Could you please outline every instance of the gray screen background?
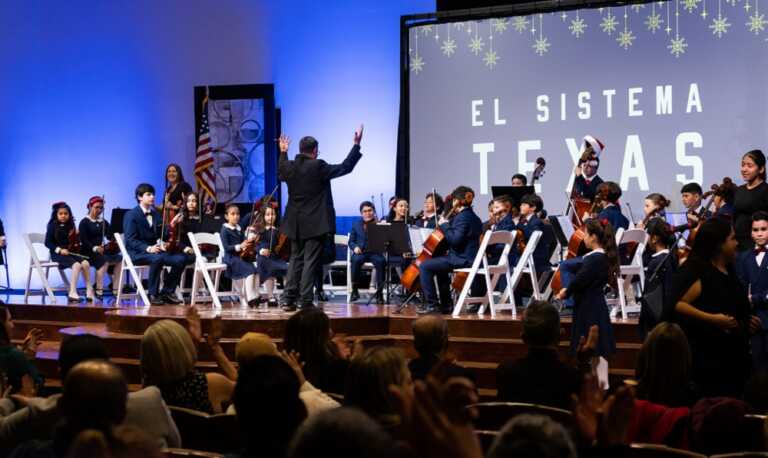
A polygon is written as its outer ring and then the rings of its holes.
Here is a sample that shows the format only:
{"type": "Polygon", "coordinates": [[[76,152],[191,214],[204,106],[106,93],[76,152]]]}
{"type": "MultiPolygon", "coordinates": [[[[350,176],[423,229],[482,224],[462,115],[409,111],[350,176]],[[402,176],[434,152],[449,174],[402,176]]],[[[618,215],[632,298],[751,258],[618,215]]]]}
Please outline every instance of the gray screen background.
{"type": "Polygon", "coordinates": [[[740,184],[739,159],[745,151],[766,146],[766,81],[768,36],[765,17],[755,10],[755,2],[721,2],[689,0],[685,2],[658,2],[640,7],[591,9],[571,11],[522,16],[516,28],[513,17],[414,27],[409,30],[410,148],[410,190],[414,208],[419,208],[424,195],[434,187],[443,195],[461,183],[472,187],[477,193],[475,208],[484,216],[492,185],[507,185],[519,169],[518,142],[540,140],[541,150],[526,153],[528,178],[537,155],[547,160],[546,173],[540,181],[540,193],[550,214],[562,213],[567,203],[565,195],[574,165],[565,140],[571,137],[579,147],[585,134],[594,135],[606,144],[599,172],[602,179],[620,182],[627,139],[637,138],[642,150],[649,189],[643,189],[636,178],[625,183],[622,201],[631,203],[636,220],[642,217],[642,200],[649,192],[661,192],[673,201],[672,210],[680,210],[679,187],[695,178],[695,168],[676,159],[676,137],[686,131],[700,134],[702,146],[686,145],[686,155],[701,158],[704,188],[728,175],[740,184]],[[672,85],[672,114],[656,115],[656,86],[672,85]],[[494,143],[494,151],[487,154],[487,195],[481,187],[480,155],[472,151],[475,143],[494,143]],[[584,90],[591,93],[591,119],[578,119],[577,95],[584,90]],[[549,122],[538,122],[537,100],[538,95],[549,95],[549,122]],[[702,110],[685,113],[691,84],[696,83],[702,110]],[[643,88],[636,97],[643,116],[629,117],[629,88],[643,88]],[[472,100],[483,100],[478,118],[484,126],[472,126],[472,100]],[[612,118],[607,118],[604,90],[614,89],[612,118]],[[672,54],[671,40],[685,39],[684,53],[672,54]],[[718,18],[730,24],[724,33],[717,34],[712,22],[718,18]],[[499,115],[507,124],[494,126],[494,99],[498,99],[499,115]],[[560,93],[566,94],[566,120],[560,120],[560,93]],[[617,40],[623,31],[635,38],[625,47],[617,40]],[[533,48],[536,39],[550,44],[541,55],[533,48]],[[572,29],[577,18],[587,24],[582,34],[572,29]],[[604,29],[609,14],[616,19],[615,31],[604,29]],[[470,47],[472,41],[484,43],[476,54],[470,47]],[[653,31],[654,12],[662,22],[653,31]]]}

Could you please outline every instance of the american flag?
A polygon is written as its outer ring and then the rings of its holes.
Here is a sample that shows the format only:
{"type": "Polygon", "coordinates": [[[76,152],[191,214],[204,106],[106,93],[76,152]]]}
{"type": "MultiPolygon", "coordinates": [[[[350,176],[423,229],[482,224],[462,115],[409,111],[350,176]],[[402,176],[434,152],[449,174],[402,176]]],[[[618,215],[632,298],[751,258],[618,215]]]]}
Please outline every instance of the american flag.
{"type": "Polygon", "coordinates": [[[210,136],[208,116],[208,94],[203,100],[202,112],[197,140],[197,146],[195,164],[195,174],[197,187],[201,192],[206,194],[215,200],[216,196],[215,189],[215,179],[213,167],[214,162],[210,142],[210,136]]]}

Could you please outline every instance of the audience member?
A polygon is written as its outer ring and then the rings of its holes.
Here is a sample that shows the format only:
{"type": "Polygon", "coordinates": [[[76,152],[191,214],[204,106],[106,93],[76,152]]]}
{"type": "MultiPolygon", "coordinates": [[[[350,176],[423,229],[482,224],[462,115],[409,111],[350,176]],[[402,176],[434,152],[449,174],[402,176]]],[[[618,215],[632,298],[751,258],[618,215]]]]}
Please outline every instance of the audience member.
{"type": "Polygon", "coordinates": [[[112,435],[112,429],[123,421],[126,415],[127,385],[123,374],[117,367],[106,361],[93,360],[81,362],[70,370],[64,382],[63,394],[58,402],[58,407],[61,412],[62,420],[55,429],[52,440],[34,440],[21,445],[10,455],[15,458],[38,457],[64,457],[68,455],[69,448],[82,431],[93,430],[102,433],[108,442],[112,435]]]}
{"type": "Polygon", "coordinates": [[[307,411],[299,396],[299,380],[294,371],[284,360],[276,356],[259,356],[249,361],[240,368],[234,398],[238,422],[244,443],[244,449],[240,455],[234,455],[239,457],[281,458],[286,456],[288,445],[295,432],[307,416],[307,411]]]}
{"type": "Polygon", "coordinates": [[[662,322],[651,331],[643,344],[637,361],[636,376],[638,384],[636,392],[638,398],[669,407],[691,407],[698,398],[690,378],[691,366],[691,357],[687,339],[680,327],[674,323],[662,322]]]}
{"type": "MultiPolygon", "coordinates": [[[[11,342],[14,325],[10,311],[6,306],[0,306],[0,367],[6,378],[12,393],[17,393],[27,396],[35,396],[38,387],[42,385],[43,381],[35,366],[30,359],[34,358],[39,339],[42,335],[42,331],[36,328],[29,331],[20,348],[11,342]]],[[[8,388],[3,385],[2,390],[8,388]]]]}
{"type": "Polygon", "coordinates": [[[580,370],[561,361],[558,351],[561,334],[559,311],[551,304],[543,301],[533,301],[526,309],[522,324],[522,338],[528,349],[527,355],[521,359],[504,361],[497,367],[497,379],[498,399],[502,401],[540,404],[570,410],[572,395],[578,393],[582,378],[582,372],[589,372],[592,353],[597,340],[597,327],[593,326],[590,330],[587,342],[582,342],[578,353],[580,370]]]}
{"type": "Polygon", "coordinates": [[[165,319],[155,322],[147,328],[141,341],[141,352],[140,361],[144,386],[154,385],[159,388],[165,401],[169,405],[187,408],[209,413],[222,413],[229,402],[234,388],[234,383],[223,375],[215,372],[205,374],[196,369],[197,353],[194,342],[187,330],[174,321],[165,319]]]}
{"type": "Polygon", "coordinates": [[[447,322],[440,315],[434,314],[420,317],[412,322],[412,329],[415,349],[419,356],[411,360],[408,365],[413,380],[423,380],[440,362],[444,361],[439,368],[440,374],[435,374],[438,378],[445,379],[452,377],[466,377],[475,382],[475,375],[469,370],[451,361],[446,361],[446,356],[449,336],[447,322]]]}
{"type": "Polygon", "coordinates": [[[303,365],[303,369],[306,379],[321,391],[340,394],[344,391],[344,383],[349,362],[342,354],[336,343],[332,341],[332,336],[329,317],[320,309],[316,308],[302,309],[290,317],[286,324],[283,340],[284,351],[299,353],[303,365]]]}
{"type": "Polygon", "coordinates": [[[751,429],[746,425],[745,414],[749,413],[748,406],[742,401],[730,398],[715,397],[702,399],[694,405],[691,411],[690,449],[695,452],[710,455],[738,452],[748,450],[755,441],[755,437],[750,437],[751,429]]]}
{"type": "Polygon", "coordinates": [[[348,371],[344,396],[345,405],[359,408],[386,428],[391,428],[399,422],[389,391],[390,387],[407,387],[412,384],[411,377],[403,353],[399,349],[388,347],[374,347],[367,350],[361,355],[353,359],[348,371]]]}
{"type": "MultiPolygon", "coordinates": [[[[61,394],[56,394],[46,398],[30,398],[19,396],[14,396],[0,400],[0,456],[4,456],[8,452],[20,444],[33,439],[43,440],[52,436],[55,426],[61,418],[61,412],[57,407],[61,394]]],[[[179,433],[157,387],[147,387],[128,394],[125,424],[139,428],[149,433],[159,447],[177,447],[181,446],[179,433]]],[[[65,380],[71,369],[81,362],[91,360],[107,360],[109,355],[101,338],[92,335],[85,334],[66,337],[61,343],[58,360],[60,379],[65,380]]]]}
{"type": "Polygon", "coordinates": [[[513,418],[503,427],[487,454],[487,458],[577,458],[576,448],[569,434],[562,425],[545,416],[523,414],[513,418]]]}
{"type": "Polygon", "coordinates": [[[338,458],[356,458],[360,457],[375,458],[388,458],[396,456],[392,440],[386,431],[376,422],[359,410],[354,408],[345,407],[323,412],[308,420],[300,427],[291,443],[288,458],[314,458],[318,456],[324,456],[338,458]]]}

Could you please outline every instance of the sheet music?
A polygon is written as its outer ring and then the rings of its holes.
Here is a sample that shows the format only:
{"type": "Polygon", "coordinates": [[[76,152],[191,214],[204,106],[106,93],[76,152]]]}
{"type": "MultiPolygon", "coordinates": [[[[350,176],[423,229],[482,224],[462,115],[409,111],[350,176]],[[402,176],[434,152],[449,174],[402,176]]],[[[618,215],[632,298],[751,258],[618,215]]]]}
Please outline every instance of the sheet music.
{"type": "Polygon", "coordinates": [[[423,247],[424,242],[429,236],[433,231],[433,229],[428,228],[410,227],[408,229],[412,249],[415,255],[418,255],[421,251],[423,247]]]}
{"type": "Polygon", "coordinates": [[[567,240],[570,240],[575,231],[571,220],[570,216],[564,215],[557,215],[557,219],[565,236],[567,240]]]}

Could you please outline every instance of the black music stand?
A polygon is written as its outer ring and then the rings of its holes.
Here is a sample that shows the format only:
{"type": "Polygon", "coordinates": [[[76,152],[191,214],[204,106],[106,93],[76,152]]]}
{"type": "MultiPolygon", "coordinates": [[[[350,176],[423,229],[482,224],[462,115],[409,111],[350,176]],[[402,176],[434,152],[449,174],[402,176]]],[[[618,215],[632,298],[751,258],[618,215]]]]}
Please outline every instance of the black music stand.
{"type": "MultiPolygon", "coordinates": [[[[389,261],[390,255],[401,256],[411,250],[408,238],[407,226],[403,223],[396,222],[394,223],[371,223],[367,224],[367,242],[365,252],[370,253],[383,254],[385,259],[385,265],[384,280],[386,292],[385,302],[389,304],[391,281],[391,272],[389,261]]],[[[370,297],[366,305],[369,305],[373,297],[370,297]]]]}
{"type": "Polygon", "coordinates": [[[110,225],[112,233],[123,233],[123,223],[125,214],[130,210],[116,207],[111,210],[110,225]]]}
{"type": "Polygon", "coordinates": [[[562,248],[567,248],[569,244],[568,236],[566,236],[559,219],[557,215],[552,215],[548,217],[548,218],[556,238],[561,247],[560,254],[559,252],[560,261],[563,261],[563,252],[562,248]]]}
{"type": "Polygon", "coordinates": [[[2,252],[0,255],[0,265],[2,265],[5,271],[6,285],[0,286],[0,290],[9,290],[11,289],[10,285],[8,265],[7,247],[2,247],[2,252]]]}

